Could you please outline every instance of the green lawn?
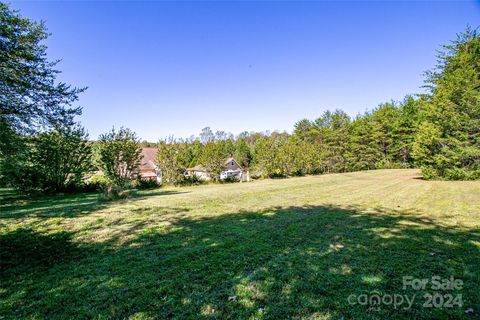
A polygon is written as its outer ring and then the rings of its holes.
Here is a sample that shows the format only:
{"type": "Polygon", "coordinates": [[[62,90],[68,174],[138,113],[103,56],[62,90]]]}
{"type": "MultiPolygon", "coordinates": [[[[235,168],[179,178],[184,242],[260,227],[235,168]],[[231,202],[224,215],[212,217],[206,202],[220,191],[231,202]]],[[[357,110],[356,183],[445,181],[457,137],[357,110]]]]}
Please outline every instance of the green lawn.
{"type": "Polygon", "coordinates": [[[0,319],[70,319],[74,318],[115,319],[382,319],[431,319],[478,318],[480,313],[480,182],[434,182],[421,180],[417,170],[381,170],[376,171],[273,180],[256,181],[251,183],[160,189],[144,192],[137,199],[115,202],[100,202],[96,194],[72,195],[30,200],[3,189],[0,210],[0,319]],[[402,276],[418,278],[454,277],[463,281],[462,289],[448,291],[402,289],[402,276]],[[416,295],[412,307],[405,311],[406,303],[396,308],[390,304],[373,305],[349,304],[348,297],[365,295],[416,295]],[[423,307],[425,293],[462,295],[463,306],[448,308],[423,307]],[[465,315],[466,308],[474,308],[474,315],[465,315]]]}

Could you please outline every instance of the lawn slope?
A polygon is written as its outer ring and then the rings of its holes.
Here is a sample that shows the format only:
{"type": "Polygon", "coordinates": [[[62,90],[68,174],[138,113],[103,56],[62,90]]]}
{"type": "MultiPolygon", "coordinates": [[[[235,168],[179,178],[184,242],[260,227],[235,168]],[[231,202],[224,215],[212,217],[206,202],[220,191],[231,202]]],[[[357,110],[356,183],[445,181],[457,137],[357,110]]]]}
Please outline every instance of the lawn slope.
{"type": "Polygon", "coordinates": [[[110,203],[98,201],[96,194],[71,195],[32,200],[3,190],[0,210],[0,319],[81,319],[203,319],[412,319],[473,318],[480,312],[480,182],[434,182],[421,180],[417,170],[379,170],[374,171],[274,180],[257,181],[250,183],[179,188],[164,188],[145,192],[137,199],[110,203]],[[462,290],[439,292],[462,295],[463,306],[451,308],[425,308],[423,295],[436,291],[402,289],[402,276],[418,278],[453,277],[463,280],[462,290]],[[380,295],[397,294],[416,296],[411,309],[389,305],[350,305],[347,298],[373,292],[380,295]],[[463,311],[472,307],[477,314],[469,317],[463,311]]]}

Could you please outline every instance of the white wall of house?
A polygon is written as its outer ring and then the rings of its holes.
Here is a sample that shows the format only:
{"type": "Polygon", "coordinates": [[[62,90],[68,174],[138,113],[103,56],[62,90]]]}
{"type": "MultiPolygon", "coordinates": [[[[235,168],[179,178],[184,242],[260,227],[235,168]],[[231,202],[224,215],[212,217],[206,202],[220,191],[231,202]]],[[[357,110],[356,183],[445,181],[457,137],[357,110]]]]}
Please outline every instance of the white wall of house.
{"type": "Polygon", "coordinates": [[[225,170],[221,172],[220,176],[220,180],[224,180],[230,178],[235,178],[241,180],[242,176],[242,171],[240,170],[225,170]]]}

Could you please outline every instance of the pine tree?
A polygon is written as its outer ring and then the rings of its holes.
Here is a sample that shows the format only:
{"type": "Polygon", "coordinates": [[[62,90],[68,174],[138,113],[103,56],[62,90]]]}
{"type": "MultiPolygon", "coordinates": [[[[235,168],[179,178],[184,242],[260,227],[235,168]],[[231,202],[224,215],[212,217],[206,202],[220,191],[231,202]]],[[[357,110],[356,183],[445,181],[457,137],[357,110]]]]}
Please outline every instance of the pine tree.
{"type": "Polygon", "coordinates": [[[480,179],[480,38],[476,30],[468,29],[465,33],[459,35],[457,39],[450,44],[443,47],[444,49],[438,56],[438,66],[427,74],[427,85],[429,92],[424,98],[426,102],[424,108],[425,122],[419,128],[415,141],[414,156],[417,162],[422,166],[425,178],[462,179],[480,179]]]}

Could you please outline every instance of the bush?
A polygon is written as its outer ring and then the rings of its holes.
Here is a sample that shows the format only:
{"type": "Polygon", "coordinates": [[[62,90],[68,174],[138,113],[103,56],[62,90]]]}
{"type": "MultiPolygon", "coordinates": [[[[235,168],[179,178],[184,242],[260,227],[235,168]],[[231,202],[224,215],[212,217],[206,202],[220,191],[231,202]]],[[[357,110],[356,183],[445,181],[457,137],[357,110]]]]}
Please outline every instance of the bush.
{"type": "Polygon", "coordinates": [[[222,183],[232,183],[241,181],[238,179],[240,178],[234,177],[229,177],[219,180],[221,184],[222,183]]]}
{"type": "Polygon", "coordinates": [[[381,160],[376,162],[375,164],[375,168],[378,169],[405,169],[410,168],[410,165],[408,163],[396,162],[385,159],[383,159],[381,160]]]}
{"type": "Polygon", "coordinates": [[[429,180],[434,180],[439,178],[439,177],[436,171],[429,166],[422,166],[421,169],[422,175],[424,179],[429,180]]]}
{"type": "Polygon", "coordinates": [[[2,173],[10,184],[17,189],[29,193],[47,193],[70,192],[82,190],[86,179],[93,169],[92,160],[91,143],[87,141],[88,136],[83,127],[76,125],[70,126],[60,126],[48,132],[40,133],[21,140],[23,148],[3,161],[2,168],[2,173]]]}
{"type": "Polygon", "coordinates": [[[102,173],[100,172],[95,174],[91,177],[91,178],[89,182],[90,184],[102,186],[106,186],[110,184],[110,182],[106,176],[102,173]]]}
{"type": "Polygon", "coordinates": [[[278,169],[271,170],[273,171],[267,175],[269,176],[267,177],[275,179],[276,178],[286,178],[287,176],[287,174],[280,169],[276,168],[278,169]]]}
{"type": "Polygon", "coordinates": [[[463,168],[452,168],[446,169],[441,173],[429,166],[423,166],[421,169],[423,178],[427,180],[480,180],[480,170],[474,170],[470,171],[463,168]]]}
{"type": "Polygon", "coordinates": [[[455,168],[450,168],[445,170],[443,175],[442,175],[444,179],[449,180],[469,180],[470,176],[470,173],[466,170],[463,168],[457,168],[453,167],[455,168]]]}
{"type": "Polygon", "coordinates": [[[152,189],[157,188],[161,186],[162,185],[158,183],[156,179],[154,180],[147,180],[139,178],[138,178],[135,183],[135,187],[141,190],[148,189],[152,189]]]}
{"type": "Polygon", "coordinates": [[[138,190],[136,189],[123,189],[122,187],[116,186],[106,186],[101,189],[100,199],[107,201],[112,201],[122,199],[126,199],[138,196],[138,190]]]}
{"type": "Polygon", "coordinates": [[[188,176],[182,175],[173,183],[177,186],[183,186],[200,185],[205,184],[208,182],[205,180],[200,178],[195,175],[188,176]]]}

